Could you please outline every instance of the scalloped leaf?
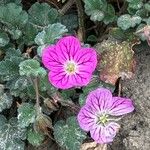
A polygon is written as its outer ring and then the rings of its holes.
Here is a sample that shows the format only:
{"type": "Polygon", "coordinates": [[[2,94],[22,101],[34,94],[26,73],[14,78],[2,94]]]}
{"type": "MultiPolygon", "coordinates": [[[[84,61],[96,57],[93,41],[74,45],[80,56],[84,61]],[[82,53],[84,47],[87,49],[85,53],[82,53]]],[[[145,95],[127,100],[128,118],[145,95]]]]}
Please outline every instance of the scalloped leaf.
{"type": "Polygon", "coordinates": [[[23,129],[18,126],[17,122],[17,118],[11,118],[8,122],[4,116],[0,115],[0,149],[4,150],[8,149],[7,150],[15,149],[13,150],[24,150],[24,146],[25,146],[24,142],[22,140],[26,139],[26,129],[23,129]]]}
{"type": "Polygon", "coordinates": [[[14,3],[9,3],[9,4],[2,6],[0,6],[0,22],[4,24],[6,29],[5,30],[11,34],[13,39],[18,39],[22,34],[21,28],[22,29],[24,27],[28,20],[28,14],[24,11],[23,11],[21,6],[19,6],[14,3]]]}
{"type": "Polygon", "coordinates": [[[1,112],[5,109],[7,109],[11,107],[13,99],[11,95],[7,93],[2,93],[4,94],[0,95],[0,112],[1,112]]]}
{"type": "Polygon", "coordinates": [[[31,59],[27,59],[29,60],[26,60],[20,63],[19,66],[20,69],[19,70],[20,75],[22,76],[26,75],[24,76],[35,76],[33,77],[42,76],[43,77],[47,75],[45,74],[47,74],[45,69],[41,67],[40,68],[40,64],[37,60],[31,59]]]}
{"type": "Polygon", "coordinates": [[[117,21],[117,23],[118,27],[119,27],[124,30],[126,30],[132,27],[134,27],[139,24],[141,23],[142,19],[140,16],[132,16],[132,18],[129,14],[125,14],[121,16],[120,16],[117,21]]]}
{"type": "Polygon", "coordinates": [[[93,21],[102,21],[105,15],[105,13],[104,13],[107,8],[107,4],[106,0],[93,0],[95,1],[91,0],[86,0],[84,1],[85,5],[84,8],[85,6],[85,11],[88,16],[90,16],[90,19],[93,21]]]}
{"type": "Polygon", "coordinates": [[[0,31],[0,47],[2,47],[6,46],[9,42],[9,38],[7,34],[8,33],[6,33],[2,31],[0,31]]]}
{"type": "Polygon", "coordinates": [[[68,150],[76,150],[80,149],[80,146],[85,138],[86,138],[86,133],[81,130],[77,122],[76,117],[72,116],[67,119],[66,124],[65,121],[58,121],[54,126],[54,137],[56,140],[62,147],[67,149],[68,150]]]}
{"type": "Polygon", "coordinates": [[[31,145],[32,144],[33,146],[37,146],[41,145],[44,139],[44,135],[40,133],[33,130],[33,129],[29,129],[31,130],[28,130],[27,135],[27,139],[31,145]]]}
{"type": "Polygon", "coordinates": [[[64,34],[68,32],[67,28],[65,26],[60,23],[54,23],[56,24],[51,24],[46,27],[46,29],[45,27],[43,31],[38,33],[35,39],[35,43],[40,46],[38,48],[38,50],[37,51],[39,56],[41,56],[43,48],[47,46],[48,44],[52,44],[56,42],[55,41],[62,37],[64,34]]]}
{"type": "Polygon", "coordinates": [[[0,75],[1,75],[3,80],[6,81],[8,81],[15,78],[19,76],[19,63],[24,60],[23,59],[22,57],[12,56],[10,59],[6,58],[5,60],[0,62],[0,75]]]}
{"type": "Polygon", "coordinates": [[[58,16],[58,11],[55,9],[51,7],[46,3],[42,3],[36,2],[36,3],[32,5],[28,12],[29,12],[29,22],[34,26],[40,29],[42,29],[44,27],[50,25],[48,24],[52,24],[56,22],[57,22],[58,16]]]}
{"type": "Polygon", "coordinates": [[[55,41],[56,40],[62,37],[64,33],[65,35],[66,31],[67,33],[68,31],[65,26],[60,23],[57,23],[53,24],[47,25],[49,26],[42,31],[43,32],[38,33],[38,34],[35,39],[35,42],[39,45],[53,44],[55,41]]]}
{"type": "Polygon", "coordinates": [[[32,123],[34,123],[36,116],[36,111],[34,106],[28,103],[23,103],[19,106],[18,111],[18,123],[21,128],[23,128],[27,127],[32,123]]]}

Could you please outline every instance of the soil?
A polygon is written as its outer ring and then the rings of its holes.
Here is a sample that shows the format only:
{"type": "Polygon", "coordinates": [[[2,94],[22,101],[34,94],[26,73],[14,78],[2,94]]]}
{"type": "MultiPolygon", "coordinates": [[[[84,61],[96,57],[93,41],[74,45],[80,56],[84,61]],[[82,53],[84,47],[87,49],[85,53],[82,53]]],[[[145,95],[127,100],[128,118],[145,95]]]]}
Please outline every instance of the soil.
{"type": "Polygon", "coordinates": [[[150,47],[148,47],[147,43],[144,43],[134,48],[137,65],[136,69],[135,76],[132,80],[127,80],[123,82],[123,96],[133,99],[135,106],[135,110],[133,113],[129,114],[121,120],[121,123],[122,127],[118,135],[112,145],[109,145],[109,150],[150,150],[150,47]]]}

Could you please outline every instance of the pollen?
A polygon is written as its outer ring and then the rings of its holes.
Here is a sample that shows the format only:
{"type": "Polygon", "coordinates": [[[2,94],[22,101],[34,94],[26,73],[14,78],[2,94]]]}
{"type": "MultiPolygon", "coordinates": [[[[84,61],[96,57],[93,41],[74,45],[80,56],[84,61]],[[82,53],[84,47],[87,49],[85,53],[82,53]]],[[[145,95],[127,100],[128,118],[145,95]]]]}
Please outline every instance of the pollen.
{"type": "Polygon", "coordinates": [[[70,75],[71,74],[75,74],[77,71],[78,66],[77,65],[74,61],[68,61],[68,63],[67,61],[64,67],[64,68],[66,72],[66,73],[70,75]]]}

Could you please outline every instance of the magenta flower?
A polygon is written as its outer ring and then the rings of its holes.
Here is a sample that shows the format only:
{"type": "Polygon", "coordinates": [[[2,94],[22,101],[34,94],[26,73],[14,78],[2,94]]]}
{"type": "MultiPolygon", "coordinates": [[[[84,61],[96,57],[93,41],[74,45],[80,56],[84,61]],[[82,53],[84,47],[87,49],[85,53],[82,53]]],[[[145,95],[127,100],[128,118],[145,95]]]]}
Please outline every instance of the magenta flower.
{"type": "Polygon", "coordinates": [[[85,131],[90,131],[91,136],[97,143],[101,143],[102,144],[112,142],[114,137],[115,137],[120,127],[120,126],[116,121],[122,118],[118,117],[131,112],[135,109],[134,108],[132,101],[130,99],[118,97],[113,97],[111,92],[107,89],[102,88],[98,88],[90,93],[87,98],[86,100],[86,104],[82,107],[78,115],[78,121],[81,128],[85,131]]]}
{"type": "Polygon", "coordinates": [[[42,61],[45,67],[50,70],[49,75],[49,81],[56,87],[62,89],[67,89],[73,87],[79,86],[83,86],[87,85],[90,81],[92,74],[96,67],[97,61],[97,57],[96,52],[94,49],[90,48],[82,48],[78,39],[72,36],[66,36],[68,37],[64,37],[58,41],[56,45],[52,45],[45,48],[42,55],[42,61]]]}

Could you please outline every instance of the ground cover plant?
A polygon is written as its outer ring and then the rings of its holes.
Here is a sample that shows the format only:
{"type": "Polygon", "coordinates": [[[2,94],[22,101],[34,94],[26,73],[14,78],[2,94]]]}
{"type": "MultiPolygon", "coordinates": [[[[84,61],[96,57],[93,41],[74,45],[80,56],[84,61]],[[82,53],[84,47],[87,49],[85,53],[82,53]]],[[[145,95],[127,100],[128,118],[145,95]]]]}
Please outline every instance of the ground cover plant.
{"type": "Polygon", "coordinates": [[[86,150],[94,143],[96,144],[94,148],[101,149],[108,149],[108,145],[112,144],[121,128],[121,122],[126,114],[130,113],[133,114],[136,108],[134,104],[134,99],[123,95],[122,86],[122,82],[134,78],[137,64],[133,47],[144,41],[150,47],[150,2],[147,0],[52,0],[21,0],[0,0],[0,99],[0,150],[16,150],[33,149],[48,144],[50,140],[51,142],[47,149],[86,150]]]}

